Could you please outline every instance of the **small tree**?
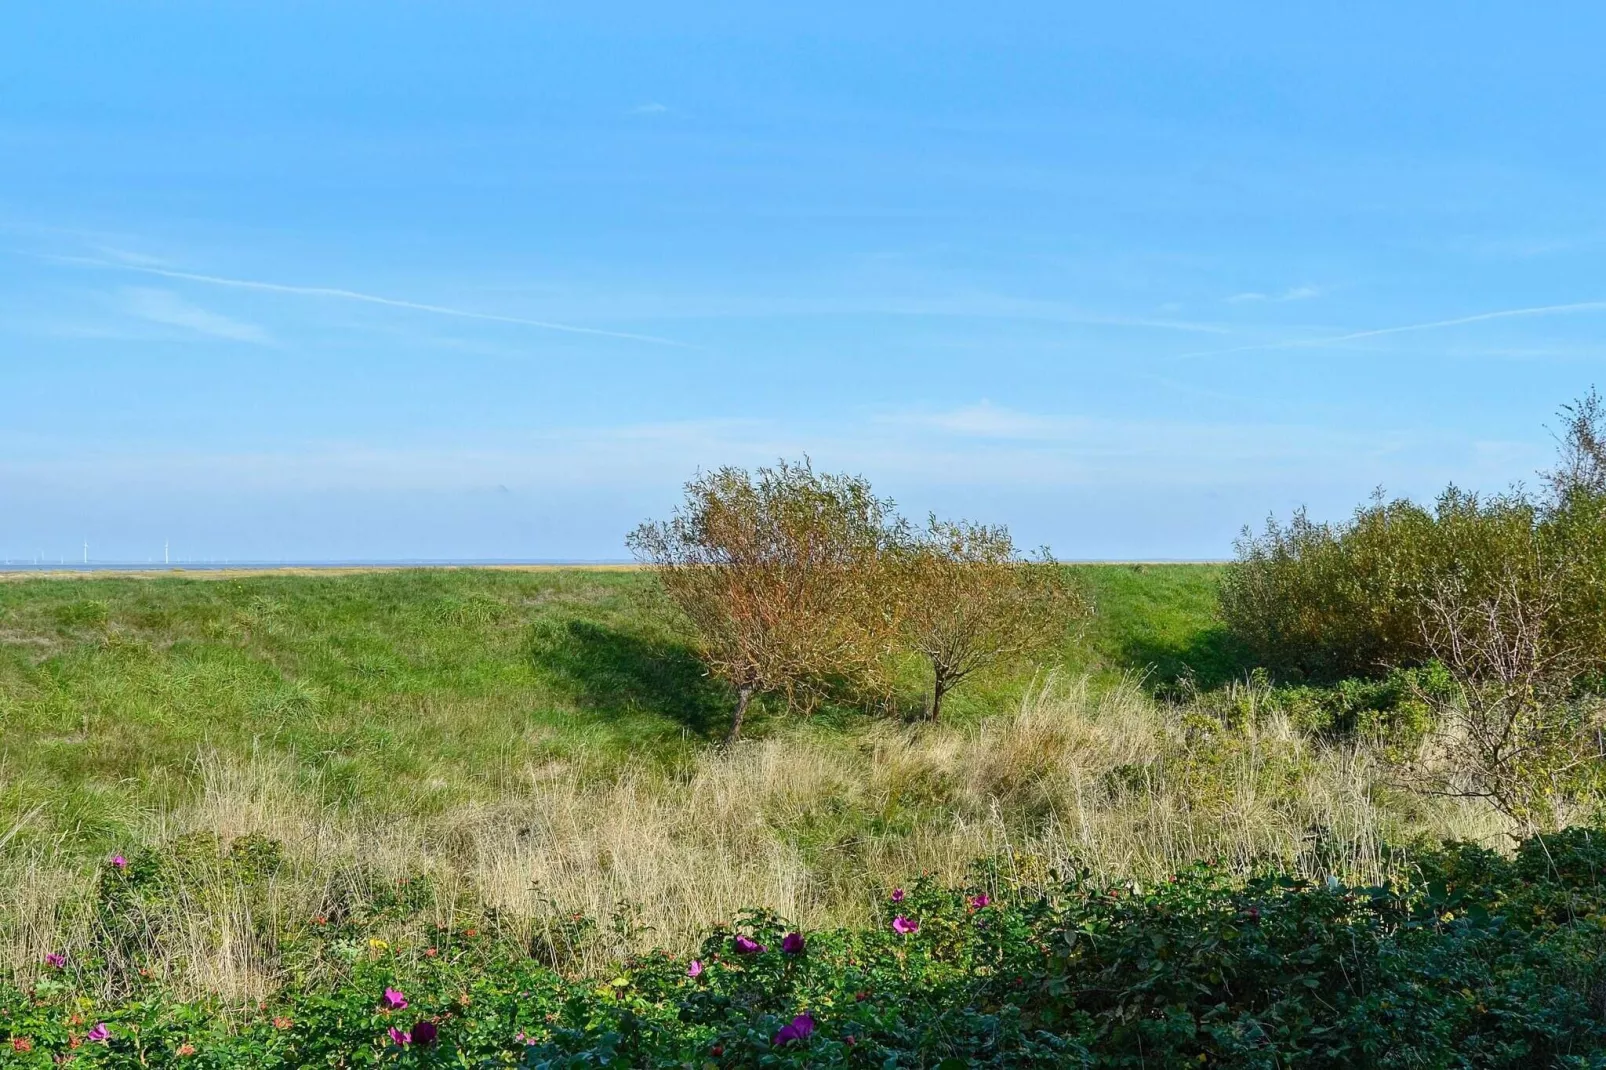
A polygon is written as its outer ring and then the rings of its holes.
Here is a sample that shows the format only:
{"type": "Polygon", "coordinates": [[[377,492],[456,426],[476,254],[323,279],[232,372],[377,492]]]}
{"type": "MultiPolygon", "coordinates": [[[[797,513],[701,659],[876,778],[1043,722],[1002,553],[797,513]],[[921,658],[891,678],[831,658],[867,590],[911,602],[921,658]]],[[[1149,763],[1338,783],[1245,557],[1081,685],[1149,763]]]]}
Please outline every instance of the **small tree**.
{"type": "Polygon", "coordinates": [[[1509,525],[1514,546],[1497,556],[1497,565],[1487,574],[1448,569],[1435,578],[1422,603],[1420,627],[1428,650],[1445,668],[1456,685],[1448,702],[1440,700],[1441,726],[1424,753],[1421,771],[1437,793],[1485,799],[1529,833],[1556,826],[1559,801],[1595,780],[1601,767],[1601,701],[1579,693],[1578,682],[1598,660],[1585,631],[1568,625],[1569,596],[1581,581],[1580,561],[1567,541],[1546,539],[1547,532],[1530,525],[1509,525]]]}
{"type": "Polygon", "coordinates": [[[627,540],[637,559],[652,565],[664,592],[688,621],[705,664],[737,692],[727,743],[739,738],[750,700],[761,694],[784,694],[789,707],[813,705],[831,680],[868,678],[884,658],[890,639],[890,618],[874,598],[880,560],[893,531],[890,502],[876,497],[862,478],[816,473],[808,460],[755,471],[726,466],[687,483],[684,503],[668,521],[642,523],[627,540]]]}
{"type": "Polygon", "coordinates": [[[994,664],[1028,655],[1049,645],[1087,617],[1090,606],[1082,591],[1046,553],[1035,563],[1019,559],[1007,528],[966,522],[943,522],[932,516],[923,532],[905,541],[894,558],[900,631],[907,646],[925,659],[933,672],[929,718],[939,720],[944,696],[974,673],[994,664]]]}
{"type": "Polygon", "coordinates": [[[1563,430],[1557,436],[1558,458],[1556,467],[1540,474],[1551,487],[1553,501],[1561,504],[1577,494],[1606,495],[1606,404],[1592,387],[1587,394],[1560,409],[1558,416],[1563,420],[1563,430]]]}

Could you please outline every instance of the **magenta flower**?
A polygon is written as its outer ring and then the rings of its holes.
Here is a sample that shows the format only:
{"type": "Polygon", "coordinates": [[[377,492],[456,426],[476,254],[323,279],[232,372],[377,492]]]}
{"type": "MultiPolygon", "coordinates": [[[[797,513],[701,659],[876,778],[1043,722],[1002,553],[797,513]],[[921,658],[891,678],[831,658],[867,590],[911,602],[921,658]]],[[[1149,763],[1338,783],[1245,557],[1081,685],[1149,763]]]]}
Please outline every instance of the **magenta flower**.
{"type": "Polygon", "coordinates": [[[816,1024],[813,1018],[806,1012],[795,1017],[790,1023],[779,1030],[773,1040],[774,1046],[782,1046],[795,1041],[803,1041],[810,1037],[815,1030],[816,1024]]]}
{"type": "Polygon", "coordinates": [[[431,1020],[421,1020],[413,1026],[411,1033],[411,1042],[423,1046],[431,1045],[436,1041],[438,1034],[438,1026],[431,1020]]]}
{"type": "Polygon", "coordinates": [[[119,870],[127,869],[128,863],[126,858],[119,854],[111,859],[110,864],[115,868],[119,870]]]}
{"type": "Polygon", "coordinates": [[[970,902],[972,906],[977,909],[983,909],[990,905],[991,900],[987,894],[981,893],[972,898],[970,902]]]}
{"type": "Polygon", "coordinates": [[[802,954],[805,949],[805,939],[801,933],[795,931],[787,934],[782,938],[781,949],[784,954],[796,956],[802,954]]]}
{"type": "Polygon", "coordinates": [[[65,953],[47,953],[44,957],[44,962],[48,965],[57,969],[61,969],[65,967],[67,960],[65,953]]]}
{"type": "Polygon", "coordinates": [[[686,975],[690,978],[694,979],[700,976],[703,972],[704,968],[702,962],[694,959],[689,964],[687,968],[686,975]]]}
{"type": "Polygon", "coordinates": [[[901,887],[893,889],[890,898],[893,903],[901,903],[905,897],[905,891],[901,887]]]}
{"type": "Polygon", "coordinates": [[[108,1026],[103,1022],[95,1025],[87,1034],[87,1039],[94,1042],[101,1043],[108,1041],[111,1034],[108,1026]]]}
{"type": "Polygon", "coordinates": [[[754,940],[744,935],[739,934],[734,937],[733,945],[738,954],[748,954],[761,953],[767,950],[766,946],[758,943],[754,940]]]}
{"type": "Polygon", "coordinates": [[[403,993],[393,988],[387,987],[383,994],[383,1002],[386,1009],[393,1010],[405,1009],[409,1004],[403,993]]]}
{"type": "Polygon", "coordinates": [[[412,1039],[410,1033],[403,1031],[397,1027],[392,1026],[388,1030],[388,1034],[391,1040],[396,1044],[404,1046],[411,1043],[412,1039]]]}
{"type": "Polygon", "coordinates": [[[892,926],[893,930],[902,935],[909,935],[918,931],[920,922],[900,914],[893,919],[892,926]]]}

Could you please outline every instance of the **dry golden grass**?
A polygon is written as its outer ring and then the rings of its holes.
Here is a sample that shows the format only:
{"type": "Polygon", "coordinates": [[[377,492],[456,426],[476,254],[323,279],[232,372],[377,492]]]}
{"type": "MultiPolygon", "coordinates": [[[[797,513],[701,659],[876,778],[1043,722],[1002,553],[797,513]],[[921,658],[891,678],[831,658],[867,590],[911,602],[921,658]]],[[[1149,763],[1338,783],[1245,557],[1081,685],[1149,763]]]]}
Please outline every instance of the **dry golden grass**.
{"type": "Polygon", "coordinates": [[[318,914],[360,913],[378,890],[417,880],[428,903],[406,922],[376,924],[372,934],[402,948],[426,946],[434,926],[498,917],[497,931],[572,970],[598,970],[622,954],[649,944],[684,950],[710,925],[765,907],[802,925],[851,924],[875,916],[888,888],[925,874],[959,883],[979,858],[999,860],[1010,880],[1032,885],[1049,879],[1049,869],[1082,865],[1113,878],[1153,879],[1199,858],[1222,858],[1241,870],[1272,862],[1312,875],[1378,882],[1389,876],[1382,844],[1419,833],[1498,842],[1505,829],[1485,811],[1464,804],[1432,803],[1389,789],[1387,770],[1363,747],[1316,743],[1269,715],[1255,727],[1233,730],[1199,712],[1159,708],[1132,685],[1095,693],[1084,680],[1035,688],[1014,712],[968,727],[886,725],[852,739],[802,734],[703,751],[676,773],[659,764],[591,769],[571,762],[527,769],[512,790],[443,813],[397,820],[363,812],[331,812],[295,781],[293,768],[261,753],[243,764],[205,755],[199,798],[147,817],[145,841],[154,844],[267,837],[284,845],[284,865],[247,885],[224,857],[195,861],[181,889],[121,919],[122,944],[96,930],[94,872],[65,864],[44,849],[0,861],[0,969],[28,976],[48,950],[81,956],[127,946],[130,925],[139,952],[114,963],[105,985],[142,966],[170,977],[183,990],[257,999],[281,980],[287,935],[303,931],[318,914]],[[576,930],[573,914],[603,922],[593,930],[576,930]]]}

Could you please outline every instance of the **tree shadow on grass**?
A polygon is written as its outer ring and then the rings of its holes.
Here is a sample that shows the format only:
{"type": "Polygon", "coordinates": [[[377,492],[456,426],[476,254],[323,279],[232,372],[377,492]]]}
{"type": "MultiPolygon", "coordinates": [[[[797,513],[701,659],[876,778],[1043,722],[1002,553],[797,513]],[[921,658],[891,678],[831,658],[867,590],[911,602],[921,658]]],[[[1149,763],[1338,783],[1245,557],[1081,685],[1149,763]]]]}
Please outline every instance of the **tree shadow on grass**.
{"type": "Polygon", "coordinates": [[[529,652],[537,668],[558,678],[582,707],[607,715],[650,714],[672,719],[693,733],[707,737],[721,734],[727,725],[734,700],[727,688],[707,675],[703,665],[686,645],[619,630],[584,619],[542,623],[532,629],[529,652]]]}
{"type": "Polygon", "coordinates": [[[1224,625],[1215,625],[1195,631],[1180,642],[1151,635],[1130,635],[1123,638],[1114,653],[1120,668],[1145,673],[1147,686],[1157,693],[1175,692],[1188,679],[1200,690],[1209,690],[1246,677],[1255,667],[1255,660],[1247,648],[1224,625]]]}

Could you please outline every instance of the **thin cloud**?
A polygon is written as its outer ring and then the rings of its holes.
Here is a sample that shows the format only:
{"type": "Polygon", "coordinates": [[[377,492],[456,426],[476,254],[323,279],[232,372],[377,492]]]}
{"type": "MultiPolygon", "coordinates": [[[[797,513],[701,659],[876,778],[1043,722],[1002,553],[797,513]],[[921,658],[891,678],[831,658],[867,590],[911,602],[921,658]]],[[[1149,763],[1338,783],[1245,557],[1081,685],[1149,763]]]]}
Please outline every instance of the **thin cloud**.
{"type": "Polygon", "coordinates": [[[637,106],[631,109],[631,114],[640,115],[660,115],[671,111],[667,106],[655,101],[651,101],[637,106]]]}
{"type": "Polygon", "coordinates": [[[118,263],[79,257],[51,257],[56,261],[149,275],[216,286],[264,292],[343,300],[480,321],[513,324],[566,333],[613,338],[680,348],[695,348],[685,343],[656,336],[571,325],[556,322],[478,312],[336,288],[296,285],[201,274],[130,262],[118,263]]]}
{"type": "Polygon", "coordinates": [[[121,295],[121,307],[129,314],[149,322],[178,327],[211,337],[263,344],[269,340],[266,334],[259,326],[238,321],[191,304],[170,291],[148,288],[127,288],[121,295]]]}
{"type": "MultiPolygon", "coordinates": [[[[1232,334],[1241,331],[1238,326],[1149,317],[1113,315],[1089,312],[1078,306],[1061,302],[1016,298],[988,293],[955,294],[940,300],[903,302],[868,300],[830,304],[817,310],[824,314],[855,312],[892,316],[993,319],[1052,322],[1084,325],[1213,334],[1232,334]]],[[[797,306],[803,314],[814,311],[806,306],[797,306]]]]}
{"type": "Polygon", "coordinates": [[[124,264],[146,267],[166,267],[168,262],[160,258],[105,245],[97,245],[96,251],[107,257],[124,264]]]}
{"type": "Polygon", "coordinates": [[[1306,285],[1291,288],[1277,295],[1272,295],[1260,292],[1246,292],[1233,295],[1226,299],[1228,303],[1239,304],[1243,303],[1272,302],[1278,303],[1310,299],[1321,295],[1323,289],[1315,286],[1306,285]]]}
{"type": "Polygon", "coordinates": [[[886,422],[911,425],[957,436],[1002,439],[1039,439],[1051,436],[1057,429],[1061,421],[996,405],[984,400],[976,404],[941,412],[899,413],[886,422]]]}
{"type": "Polygon", "coordinates": [[[1180,354],[1171,359],[1183,360],[1248,352],[1296,348],[1320,348],[1379,337],[1440,329],[1496,320],[1601,311],[1606,311],[1606,299],[1493,311],[1448,319],[1358,331],[1322,338],[1293,339],[1221,349],[1180,354]]]}

